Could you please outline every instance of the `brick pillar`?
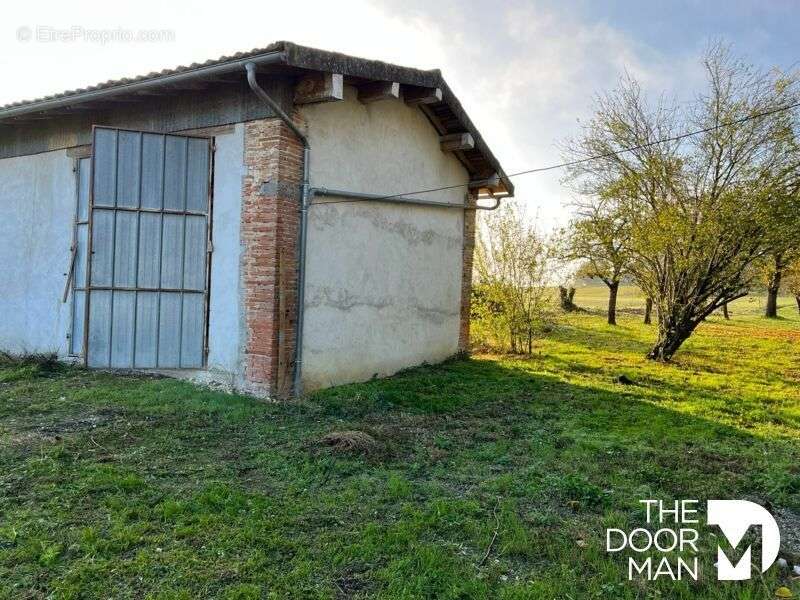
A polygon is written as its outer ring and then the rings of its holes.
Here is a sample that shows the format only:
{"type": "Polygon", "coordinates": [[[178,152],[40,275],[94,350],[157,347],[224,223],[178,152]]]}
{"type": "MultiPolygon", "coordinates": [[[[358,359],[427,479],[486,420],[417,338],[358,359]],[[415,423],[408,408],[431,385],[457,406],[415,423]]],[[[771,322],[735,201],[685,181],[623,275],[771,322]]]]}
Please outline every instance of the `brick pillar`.
{"type": "Polygon", "coordinates": [[[246,391],[260,396],[283,397],[290,391],[295,341],[297,274],[296,259],[299,218],[298,213],[302,175],[303,148],[289,128],[277,118],[249,122],[245,124],[244,160],[246,171],[243,179],[241,233],[243,248],[241,269],[245,331],[244,376],[246,391]]]}
{"type": "MultiPolygon", "coordinates": [[[[468,208],[464,210],[463,227],[462,272],[460,322],[458,348],[460,352],[468,352],[470,348],[470,318],[474,248],[475,244],[476,212],[475,208],[468,208]]],[[[465,196],[465,205],[474,207],[478,198],[471,193],[465,196]]]]}

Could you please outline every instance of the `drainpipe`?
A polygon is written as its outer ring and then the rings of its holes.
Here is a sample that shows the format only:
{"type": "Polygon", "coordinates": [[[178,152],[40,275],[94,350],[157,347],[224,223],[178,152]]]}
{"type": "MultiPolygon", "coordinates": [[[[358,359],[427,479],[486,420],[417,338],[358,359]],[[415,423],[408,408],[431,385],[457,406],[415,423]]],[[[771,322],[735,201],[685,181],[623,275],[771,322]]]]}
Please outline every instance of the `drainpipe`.
{"type": "MultiPolygon", "coordinates": [[[[296,398],[302,395],[302,371],[306,264],[308,229],[308,211],[314,196],[327,196],[357,199],[367,201],[394,202],[407,204],[462,209],[467,207],[464,205],[405,197],[387,196],[321,188],[310,188],[309,176],[310,146],[308,138],[276,102],[259,85],[256,78],[257,65],[249,61],[245,65],[248,83],[252,91],[271,108],[274,113],[291,129],[303,145],[303,170],[300,212],[297,276],[298,281],[296,335],[293,380],[293,391],[296,398]]],[[[490,194],[495,201],[493,206],[475,206],[474,209],[492,211],[499,207],[502,198],[490,194]]],[[[483,183],[498,184],[497,176],[493,177],[483,183]]],[[[273,62],[281,62],[282,56],[276,55],[273,62]]]]}
{"type": "Polygon", "coordinates": [[[297,282],[298,280],[296,335],[293,380],[293,393],[296,398],[301,396],[302,367],[302,354],[303,342],[306,260],[309,197],[309,179],[310,145],[306,135],[281,108],[259,85],[256,78],[256,66],[253,62],[249,62],[245,64],[248,83],[252,91],[271,108],[274,113],[290,128],[303,145],[303,169],[299,217],[299,225],[300,231],[298,247],[297,282]]]}

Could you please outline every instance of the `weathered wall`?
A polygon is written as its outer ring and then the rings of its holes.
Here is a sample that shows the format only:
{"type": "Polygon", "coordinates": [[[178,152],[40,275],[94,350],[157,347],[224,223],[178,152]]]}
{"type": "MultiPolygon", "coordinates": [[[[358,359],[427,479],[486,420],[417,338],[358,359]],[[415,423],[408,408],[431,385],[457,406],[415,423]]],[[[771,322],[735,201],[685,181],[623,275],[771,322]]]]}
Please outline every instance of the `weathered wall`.
{"type": "Polygon", "coordinates": [[[242,252],[240,236],[242,178],[244,174],[243,158],[244,150],[244,124],[237,124],[232,132],[215,137],[213,205],[212,234],[213,251],[211,265],[211,286],[209,300],[209,343],[208,368],[216,378],[231,377],[231,384],[237,388],[242,375],[241,354],[243,343],[241,317],[241,306],[242,290],[240,276],[240,264],[242,252]]]}
{"type": "Polygon", "coordinates": [[[302,146],[286,125],[278,119],[263,119],[245,124],[245,176],[242,181],[242,217],[241,222],[244,349],[242,359],[244,366],[243,390],[261,396],[283,397],[290,391],[296,309],[296,256],[298,225],[298,194],[302,171],[302,146]]]}
{"type": "Polygon", "coordinates": [[[63,357],[68,353],[67,334],[70,323],[70,302],[62,303],[62,295],[69,264],[76,196],[76,188],[72,161],[63,150],[32,156],[0,160],[0,287],[0,349],[13,352],[56,352],[63,357]]]}
{"type": "MultiPolygon", "coordinates": [[[[310,210],[303,371],[306,390],[388,374],[413,365],[442,360],[458,351],[460,320],[464,213],[460,210],[378,203],[340,203],[314,207],[310,210]]],[[[452,154],[440,151],[438,134],[420,110],[408,107],[401,100],[385,100],[365,105],[358,103],[354,89],[347,87],[344,101],[303,107],[312,149],[311,178],[312,186],[381,194],[400,194],[445,184],[467,183],[467,172],[452,154]]],[[[428,199],[463,204],[465,187],[424,195],[428,199]]]]}
{"type": "MultiPolygon", "coordinates": [[[[57,118],[15,123],[5,123],[0,129],[0,158],[5,158],[77,146],[91,143],[91,128],[92,124],[155,132],[176,132],[193,129],[213,127],[271,117],[275,113],[252,93],[245,81],[232,84],[218,84],[199,92],[195,90],[175,91],[169,96],[150,96],[142,104],[122,103],[115,108],[81,112],[61,116],[57,118]]],[[[287,79],[280,77],[262,77],[259,82],[286,111],[291,109],[292,87],[287,79]]]]}
{"type": "MultiPolygon", "coordinates": [[[[69,330],[71,298],[62,304],[62,296],[69,265],[76,197],[76,185],[72,159],[64,149],[40,154],[0,160],[0,316],[0,349],[15,352],[56,352],[64,358],[68,354],[67,334],[69,330]]],[[[241,255],[240,229],[244,126],[239,124],[230,132],[216,137],[214,185],[212,281],[210,296],[208,377],[236,387],[242,378],[241,350],[242,346],[240,261],[241,255]]]]}

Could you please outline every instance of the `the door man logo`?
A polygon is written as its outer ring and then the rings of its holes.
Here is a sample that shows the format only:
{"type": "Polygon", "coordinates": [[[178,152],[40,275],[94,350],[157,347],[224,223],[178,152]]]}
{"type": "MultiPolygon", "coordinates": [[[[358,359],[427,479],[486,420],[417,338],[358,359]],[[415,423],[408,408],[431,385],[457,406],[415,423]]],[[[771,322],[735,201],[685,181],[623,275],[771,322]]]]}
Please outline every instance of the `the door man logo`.
{"type": "MultiPolygon", "coordinates": [[[[635,573],[651,581],[662,577],[677,580],[687,577],[697,580],[699,571],[698,564],[698,541],[699,537],[697,500],[676,501],[671,505],[659,500],[641,500],[646,508],[646,521],[653,529],[640,527],[627,532],[620,529],[612,528],[606,530],[606,548],[608,552],[631,551],[634,555],[628,557],[628,578],[633,580],[635,573]],[[636,557],[635,554],[654,551],[663,555],[659,561],[658,556],[636,557]],[[671,562],[670,557],[674,551],[682,553],[671,562]]],[[[765,572],[776,560],[780,545],[780,534],[778,526],[771,514],[758,504],[743,500],[709,500],[707,506],[707,523],[718,527],[733,549],[737,551],[747,531],[754,526],[761,528],[761,572],[765,572]]],[[[717,546],[717,579],[724,581],[739,581],[751,578],[752,548],[748,545],[736,565],[732,564],[722,547],[717,546]]]]}
{"type": "MultiPolygon", "coordinates": [[[[761,573],[765,572],[774,562],[778,555],[780,544],[780,532],[777,524],[771,514],[761,506],[753,502],[742,500],[708,500],[708,524],[718,526],[733,548],[737,547],[750,527],[754,525],[761,526],[761,573]]],[[[718,579],[724,581],[745,580],[751,578],[752,549],[749,545],[737,564],[733,566],[721,547],[717,547],[717,565],[718,579]]]]}

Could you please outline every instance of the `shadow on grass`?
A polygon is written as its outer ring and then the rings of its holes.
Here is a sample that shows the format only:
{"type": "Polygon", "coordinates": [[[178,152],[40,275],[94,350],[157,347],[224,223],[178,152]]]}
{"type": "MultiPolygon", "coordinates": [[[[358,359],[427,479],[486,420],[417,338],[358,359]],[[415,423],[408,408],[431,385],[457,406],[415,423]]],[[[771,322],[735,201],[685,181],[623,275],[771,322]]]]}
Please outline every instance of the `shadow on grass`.
{"type": "MultiPolygon", "coordinates": [[[[550,337],[557,341],[563,341],[576,344],[590,350],[617,351],[637,353],[644,357],[652,345],[652,341],[642,339],[631,329],[627,327],[624,323],[616,326],[607,326],[603,329],[588,325],[584,326],[577,321],[558,327],[550,337]]],[[[655,338],[655,328],[652,334],[655,338]]]]}
{"type": "MultiPolygon", "coordinates": [[[[301,404],[267,404],[197,388],[185,382],[76,372],[45,381],[16,382],[0,389],[0,426],[11,433],[54,415],[77,422],[88,412],[113,411],[111,419],[61,433],[62,440],[36,453],[20,446],[0,452],[15,492],[1,499],[19,527],[19,546],[34,536],[72,550],[43,565],[39,543],[37,553],[0,555],[0,564],[13,566],[18,589],[56,584],[65,572],[75,578],[90,561],[101,560],[110,568],[86,573],[78,581],[90,592],[121,595],[126,586],[154,589],[179,581],[190,596],[222,594],[233,570],[241,583],[260,585],[267,580],[285,598],[298,589],[321,589],[335,596],[344,566],[357,565],[361,585],[378,595],[403,582],[407,597],[488,597],[502,588],[525,585],[501,573],[534,573],[542,594],[519,592],[519,597],[558,597],[557,590],[574,589],[576,597],[599,597],[602,586],[625,575],[598,550],[605,516],[640,514],[640,498],[760,497],[790,507],[798,499],[790,464],[798,460],[797,449],[715,421],[645,402],[636,388],[612,389],[564,381],[558,374],[538,373],[524,360],[460,360],[406,371],[390,378],[316,392],[301,404]],[[82,550],[65,535],[75,523],[105,531],[109,517],[135,530],[136,563],[125,562],[111,545],[82,550]],[[389,450],[377,459],[314,446],[321,436],[333,430],[368,430],[389,450]],[[493,511],[501,499],[502,526],[490,568],[476,568],[496,527],[493,511]],[[254,554],[260,557],[256,571],[246,567],[254,554]],[[588,541],[588,549],[575,546],[577,535],[588,541]],[[98,505],[80,514],[88,497],[98,505]],[[28,409],[22,423],[14,411],[28,409]],[[33,465],[29,457],[48,456],[33,465]]],[[[676,595],[674,586],[654,584],[670,598],[719,597],[710,583],[676,595]]],[[[634,598],[636,589],[620,587],[616,597],[634,598]]]]}

